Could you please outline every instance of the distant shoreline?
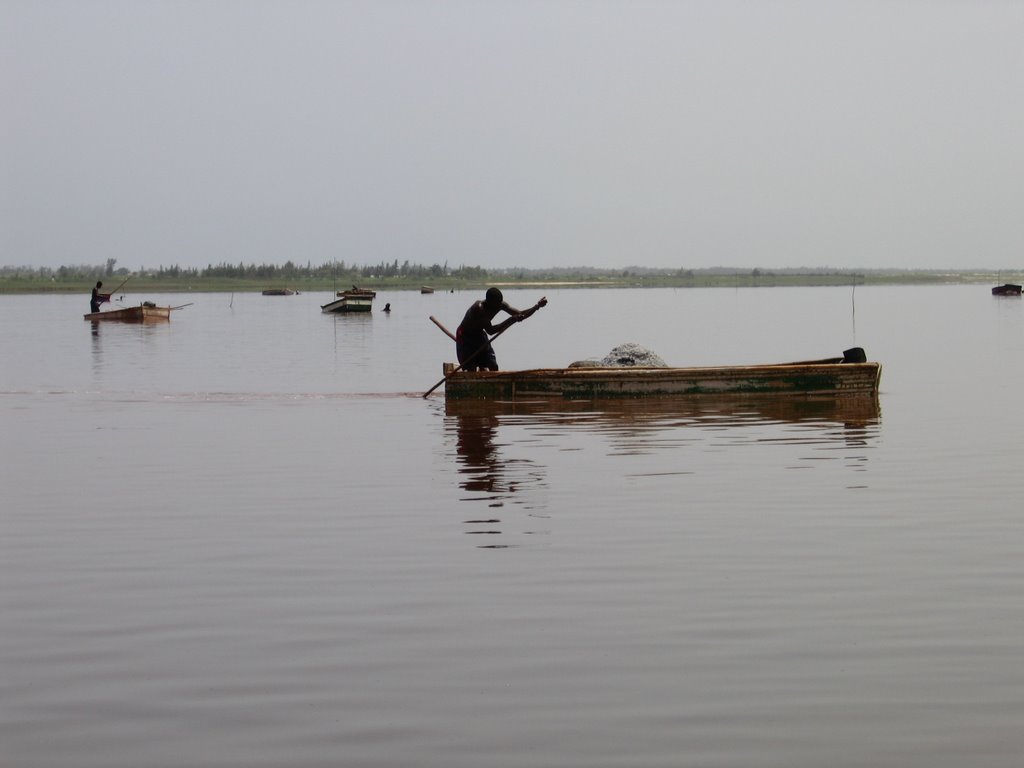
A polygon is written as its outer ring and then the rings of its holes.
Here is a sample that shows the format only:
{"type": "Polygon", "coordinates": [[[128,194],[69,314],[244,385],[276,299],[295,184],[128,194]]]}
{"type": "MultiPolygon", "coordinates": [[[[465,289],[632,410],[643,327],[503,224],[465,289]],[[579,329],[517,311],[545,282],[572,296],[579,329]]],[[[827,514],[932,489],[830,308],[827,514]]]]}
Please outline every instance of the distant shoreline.
{"type": "MultiPolygon", "coordinates": [[[[959,271],[947,270],[836,272],[805,272],[760,270],[728,272],[722,271],[689,271],[685,273],[665,274],[635,268],[621,272],[574,274],[569,269],[563,274],[530,274],[526,269],[513,276],[508,270],[470,279],[438,276],[430,279],[429,286],[434,292],[479,291],[491,285],[506,288],[561,288],[576,289],[599,288],[715,288],[827,287],[872,285],[1021,284],[1024,280],[1024,271],[959,271]]],[[[416,291],[426,287],[424,281],[405,278],[383,278],[346,275],[345,280],[303,277],[292,279],[278,277],[272,278],[172,277],[124,272],[100,278],[111,291],[127,279],[127,283],[117,292],[126,294],[218,292],[243,293],[285,288],[301,293],[332,293],[357,285],[371,290],[416,291]]],[[[26,276],[16,274],[0,274],[0,295],[89,293],[96,278],[44,278],[37,275],[26,276]]]]}

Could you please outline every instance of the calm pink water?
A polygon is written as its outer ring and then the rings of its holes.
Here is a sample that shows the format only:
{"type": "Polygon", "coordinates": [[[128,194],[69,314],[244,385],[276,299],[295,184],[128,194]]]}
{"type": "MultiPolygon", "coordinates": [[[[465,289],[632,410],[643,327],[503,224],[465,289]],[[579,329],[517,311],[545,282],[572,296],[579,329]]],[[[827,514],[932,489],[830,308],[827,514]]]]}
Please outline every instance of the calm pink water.
{"type": "MultiPolygon", "coordinates": [[[[183,295],[150,298],[185,307],[166,326],[91,326],[81,320],[88,297],[0,297],[0,417],[4,498],[0,527],[0,764],[21,768],[189,766],[675,766],[751,768],[786,766],[1018,766],[1024,751],[1024,515],[1022,511],[1024,318],[1021,299],[993,299],[985,286],[862,288],[546,291],[550,306],[495,342],[503,368],[564,365],[632,340],[678,365],[770,362],[831,356],[856,343],[884,365],[879,407],[849,410],[727,403],[446,409],[443,396],[421,399],[455,351],[429,315],[453,329],[475,294],[381,293],[370,317],[321,316],[327,296],[183,295]]],[[[512,304],[531,305],[541,292],[508,290],[512,304]]]]}

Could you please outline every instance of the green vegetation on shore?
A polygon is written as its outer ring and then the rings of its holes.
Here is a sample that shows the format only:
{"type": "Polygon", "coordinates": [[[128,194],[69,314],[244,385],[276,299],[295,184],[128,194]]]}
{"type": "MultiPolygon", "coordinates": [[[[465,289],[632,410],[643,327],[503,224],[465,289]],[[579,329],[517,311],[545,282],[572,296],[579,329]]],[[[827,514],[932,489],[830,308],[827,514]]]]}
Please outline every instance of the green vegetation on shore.
{"type": "Polygon", "coordinates": [[[113,258],[104,265],[64,266],[58,268],[0,267],[0,294],[88,292],[96,280],[103,280],[105,289],[113,290],[125,279],[130,280],[124,290],[133,293],[191,292],[251,292],[280,288],[309,292],[342,290],[354,285],[377,290],[410,290],[428,286],[437,290],[477,290],[490,285],[525,286],[633,288],[638,287],[751,287],[979,283],[995,284],[1024,282],[1024,271],[887,270],[775,269],[716,268],[702,269],[665,269],[634,267],[618,270],[575,267],[541,269],[461,267],[453,269],[437,264],[429,266],[393,263],[361,266],[338,263],[299,266],[289,261],[282,265],[216,265],[204,269],[173,267],[134,271],[117,267],[113,258]]]}

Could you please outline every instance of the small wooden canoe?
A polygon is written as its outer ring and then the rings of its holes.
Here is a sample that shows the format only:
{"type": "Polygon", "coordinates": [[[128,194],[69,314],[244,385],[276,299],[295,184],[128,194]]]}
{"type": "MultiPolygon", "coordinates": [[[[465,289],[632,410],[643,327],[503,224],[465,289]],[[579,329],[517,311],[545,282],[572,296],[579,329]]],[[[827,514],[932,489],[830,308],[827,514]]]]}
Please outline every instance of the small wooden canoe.
{"type": "Polygon", "coordinates": [[[88,321],[111,321],[133,323],[169,322],[172,307],[160,307],[146,303],[136,306],[113,310],[103,311],[84,315],[84,319],[88,321]]]}
{"type": "Polygon", "coordinates": [[[434,288],[427,286],[422,286],[420,289],[421,294],[433,294],[434,292],[434,288]]]}
{"type": "Polygon", "coordinates": [[[287,296],[296,295],[299,293],[291,289],[284,288],[282,289],[269,289],[261,291],[263,296],[287,296]]]}
{"type": "Polygon", "coordinates": [[[487,399],[558,398],[588,400],[618,398],[722,396],[727,395],[817,396],[822,395],[877,395],[881,371],[880,363],[873,362],[843,362],[840,358],[823,361],[762,365],[679,368],[597,367],[579,367],[509,371],[460,371],[452,363],[445,364],[445,395],[452,399],[487,399]]]}
{"type": "Polygon", "coordinates": [[[1021,296],[1022,292],[1022,286],[1020,285],[1010,283],[994,287],[991,289],[993,295],[1000,296],[1021,296]]]}

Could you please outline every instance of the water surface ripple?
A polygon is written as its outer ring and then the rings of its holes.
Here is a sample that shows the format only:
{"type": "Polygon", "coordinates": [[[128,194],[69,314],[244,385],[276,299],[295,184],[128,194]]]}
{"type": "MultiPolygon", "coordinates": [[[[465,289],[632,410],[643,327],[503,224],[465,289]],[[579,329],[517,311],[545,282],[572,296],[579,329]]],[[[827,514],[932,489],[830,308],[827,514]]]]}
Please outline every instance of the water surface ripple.
{"type": "MultiPolygon", "coordinates": [[[[6,497],[0,515],[0,764],[21,768],[436,766],[440,768],[642,766],[1016,768],[1024,755],[1024,515],[1022,511],[1024,322],[1021,300],[992,298],[986,286],[849,289],[547,290],[549,306],[495,344],[503,368],[560,366],[636,341],[673,364],[718,365],[826,357],[858,344],[884,366],[878,400],[446,404],[442,394],[422,399],[455,352],[428,316],[453,328],[475,294],[380,293],[393,311],[354,318],[321,315],[326,296],[181,294],[159,303],[192,304],[163,326],[89,326],[86,296],[1,296],[0,472],[6,497]]],[[[538,291],[509,288],[512,304],[531,304],[538,291]]]]}

